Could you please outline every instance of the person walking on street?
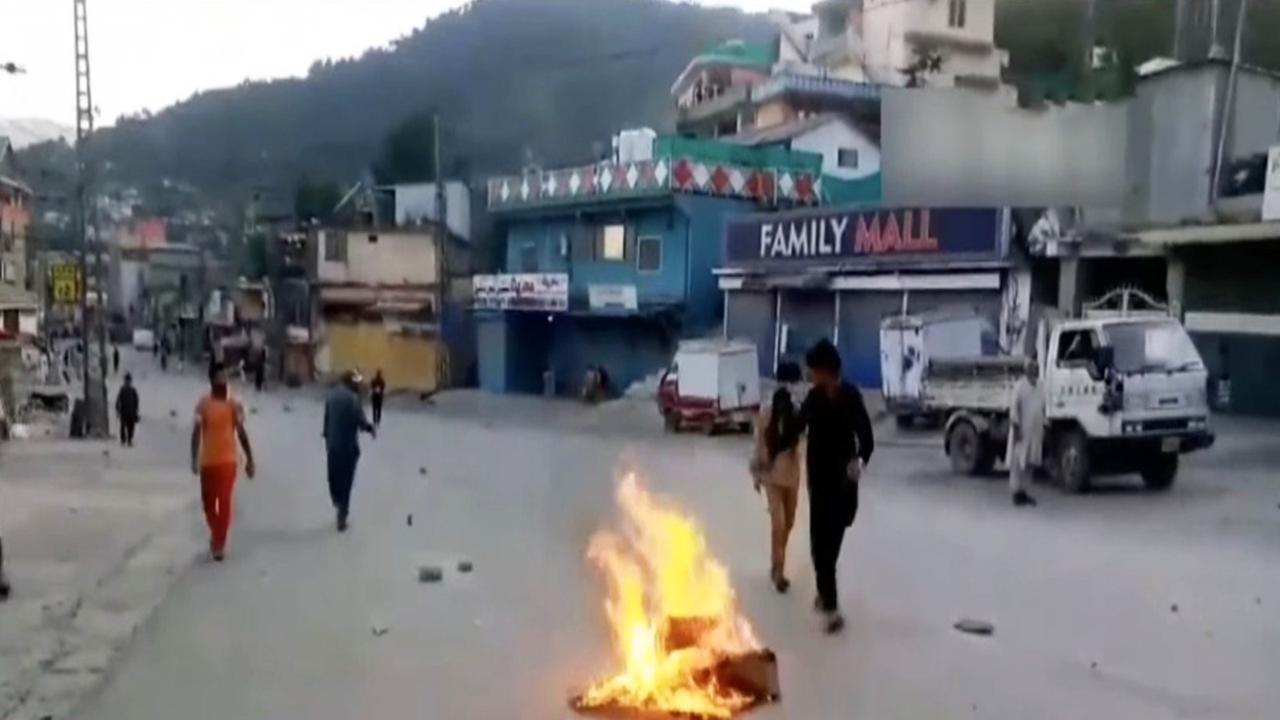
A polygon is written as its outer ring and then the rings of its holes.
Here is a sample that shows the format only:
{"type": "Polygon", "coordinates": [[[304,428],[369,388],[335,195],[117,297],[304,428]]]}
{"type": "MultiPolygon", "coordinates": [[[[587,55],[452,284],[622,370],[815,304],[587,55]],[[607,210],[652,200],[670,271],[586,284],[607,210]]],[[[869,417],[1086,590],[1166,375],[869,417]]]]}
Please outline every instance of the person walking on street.
{"type": "Polygon", "coordinates": [[[380,428],[386,389],[386,383],[382,371],[379,367],[376,371],[371,384],[371,405],[373,417],[373,425],[380,428]]]}
{"type": "Polygon", "coordinates": [[[810,542],[817,587],[816,608],[823,614],[826,633],[835,634],[846,624],[839,608],[836,569],[845,532],[853,523],[858,510],[859,482],[874,450],[874,439],[870,420],[860,391],[841,379],[841,357],[831,341],[821,340],[805,355],[813,386],[801,407],[800,423],[808,432],[806,453],[810,514],[810,542]]]}
{"type": "Polygon", "coordinates": [[[799,417],[796,403],[792,396],[798,391],[801,374],[800,368],[794,363],[787,362],[779,365],[776,375],[780,385],[775,391],[769,404],[762,408],[756,422],[754,452],[751,469],[756,491],[765,493],[771,522],[771,552],[770,579],[779,593],[786,593],[791,585],[785,573],[786,549],[795,518],[801,478],[799,417]]]}
{"type": "Polygon", "coordinates": [[[4,570],[4,561],[3,542],[0,538],[0,601],[4,601],[8,599],[11,593],[11,587],[4,570]]]}
{"type": "Polygon", "coordinates": [[[1015,383],[1010,400],[1010,432],[1007,450],[1006,463],[1009,469],[1010,487],[1013,505],[1017,507],[1034,507],[1038,503],[1025,489],[1034,470],[1041,462],[1044,435],[1045,415],[1045,401],[1038,385],[1038,363],[1033,359],[1028,361],[1025,375],[1015,383]]]}
{"type": "Polygon", "coordinates": [[[192,472],[200,477],[202,500],[207,523],[211,533],[210,550],[213,560],[222,562],[232,517],[232,501],[238,466],[237,439],[245,457],[245,474],[252,480],[255,475],[255,462],[249,438],[244,423],[244,413],[241,404],[229,394],[225,369],[220,365],[214,364],[209,371],[210,392],[199,401],[195,410],[195,421],[191,437],[191,454],[192,472]]]}
{"type": "Polygon", "coordinates": [[[267,361],[267,352],[265,347],[256,348],[253,354],[253,365],[254,383],[256,392],[261,393],[264,389],[267,361]]]}
{"type": "Polygon", "coordinates": [[[360,453],[358,434],[366,431],[376,438],[376,428],[367,419],[358,393],[361,380],[358,371],[347,371],[334,387],[326,400],[324,411],[323,437],[326,443],[329,493],[336,513],[336,527],[339,532],[347,532],[351,493],[360,453]]]}
{"type": "Polygon", "coordinates": [[[125,373],[123,384],[118,393],[115,405],[120,429],[121,445],[132,448],[135,430],[140,416],[140,407],[139,396],[135,387],[134,387],[131,373],[125,373]]]}
{"type": "Polygon", "coordinates": [[[112,358],[113,364],[113,374],[119,374],[120,360],[120,355],[118,346],[113,346],[112,358]]]}

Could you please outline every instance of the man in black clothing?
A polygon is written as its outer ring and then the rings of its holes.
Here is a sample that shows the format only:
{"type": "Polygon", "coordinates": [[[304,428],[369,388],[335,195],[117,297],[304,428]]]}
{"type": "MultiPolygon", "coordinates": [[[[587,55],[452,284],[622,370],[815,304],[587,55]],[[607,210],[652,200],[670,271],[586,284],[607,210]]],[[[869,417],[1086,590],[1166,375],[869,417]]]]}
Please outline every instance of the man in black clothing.
{"type": "Polygon", "coordinates": [[[139,419],[139,412],[140,406],[138,393],[133,385],[131,374],[126,373],[123,385],[119,391],[115,405],[120,427],[121,444],[132,448],[135,430],[139,419]]]}
{"type": "Polygon", "coordinates": [[[4,571],[4,561],[2,540],[0,540],[0,601],[7,600],[11,592],[11,588],[4,571]]]}
{"type": "Polygon", "coordinates": [[[373,417],[373,425],[380,428],[381,422],[386,389],[386,383],[381,369],[377,369],[371,384],[371,405],[373,417]]]}
{"type": "Polygon", "coordinates": [[[841,379],[841,360],[835,345],[823,339],[809,351],[806,358],[813,386],[801,407],[801,423],[808,431],[807,454],[811,553],[815,571],[818,596],[815,605],[824,615],[826,632],[834,634],[845,626],[838,602],[836,567],[846,529],[852,525],[858,509],[858,484],[863,470],[874,450],[874,439],[870,421],[860,391],[841,379]]]}

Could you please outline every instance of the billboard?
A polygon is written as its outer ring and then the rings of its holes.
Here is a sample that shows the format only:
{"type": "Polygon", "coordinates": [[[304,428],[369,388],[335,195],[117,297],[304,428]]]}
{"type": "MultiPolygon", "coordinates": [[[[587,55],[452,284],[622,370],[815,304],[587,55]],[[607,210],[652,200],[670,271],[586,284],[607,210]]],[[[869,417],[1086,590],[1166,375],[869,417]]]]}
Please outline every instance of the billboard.
{"type": "Polygon", "coordinates": [[[724,238],[724,259],[727,266],[855,266],[859,264],[918,263],[941,259],[996,259],[1004,255],[1004,211],[993,208],[879,208],[875,209],[851,209],[731,218],[727,223],[724,238]]]}
{"type": "Polygon", "coordinates": [[[50,291],[52,299],[55,304],[78,304],[80,296],[80,273],[78,264],[67,262],[50,265],[50,291]]]}
{"type": "Polygon", "coordinates": [[[517,274],[477,275],[473,277],[473,306],[478,309],[499,310],[520,310],[554,312],[562,312],[568,310],[569,280],[567,273],[528,273],[517,274]]]}

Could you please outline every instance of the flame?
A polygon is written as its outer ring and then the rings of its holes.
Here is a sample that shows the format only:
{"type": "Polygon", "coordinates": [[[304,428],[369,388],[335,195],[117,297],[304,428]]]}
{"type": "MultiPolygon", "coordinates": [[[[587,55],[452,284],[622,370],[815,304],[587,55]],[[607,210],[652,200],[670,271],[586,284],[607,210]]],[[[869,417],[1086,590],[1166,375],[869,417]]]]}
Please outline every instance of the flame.
{"type": "Polygon", "coordinates": [[[619,674],[591,685],[575,703],[582,709],[622,707],[711,718],[728,718],[751,705],[757,699],[717,685],[712,671],[721,659],[761,648],[748,622],[740,616],[727,570],[709,553],[703,532],[692,518],[645,491],[634,473],[626,475],[618,485],[616,498],[624,518],[622,534],[603,530],[592,537],[587,555],[606,575],[609,593],[604,605],[623,668],[619,674]],[[680,625],[697,628],[678,641],[672,639],[680,625]]]}

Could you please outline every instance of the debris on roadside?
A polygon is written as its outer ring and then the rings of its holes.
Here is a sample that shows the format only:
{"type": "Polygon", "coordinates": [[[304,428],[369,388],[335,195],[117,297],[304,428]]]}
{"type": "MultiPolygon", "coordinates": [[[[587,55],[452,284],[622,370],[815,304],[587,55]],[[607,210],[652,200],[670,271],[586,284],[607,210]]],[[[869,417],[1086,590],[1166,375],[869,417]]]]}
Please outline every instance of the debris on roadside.
{"type": "Polygon", "coordinates": [[[1170,612],[1176,614],[1179,612],[1179,606],[1177,603],[1173,603],[1170,607],[1170,612]]]}
{"type": "Polygon", "coordinates": [[[956,622],[953,627],[958,631],[968,634],[983,636],[990,636],[994,634],[995,628],[993,624],[985,621],[965,618],[956,622]]]}
{"type": "Polygon", "coordinates": [[[1098,670],[1098,665],[1097,661],[1093,661],[1092,663],[1091,661],[1090,669],[1094,671],[1098,670]]]}
{"type": "Polygon", "coordinates": [[[413,516],[412,514],[408,514],[406,520],[406,522],[407,526],[412,527],[413,525],[413,516]]]}
{"type": "Polygon", "coordinates": [[[389,627],[381,625],[376,624],[371,627],[372,634],[376,637],[381,637],[386,635],[389,631],[389,627]]]}
{"type": "Polygon", "coordinates": [[[174,408],[169,411],[169,417],[172,418],[177,418],[177,412],[174,408]]]}
{"type": "Polygon", "coordinates": [[[422,477],[427,475],[427,470],[424,466],[419,468],[419,473],[422,477]]]}
{"type": "Polygon", "coordinates": [[[418,571],[418,581],[423,584],[432,583],[437,583],[443,581],[443,572],[441,568],[433,566],[421,566],[418,571]]]}
{"type": "Polygon", "coordinates": [[[473,562],[464,560],[458,563],[457,568],[459,572],[464,573],[470,573],[474,569],[473,562]]]}
{"type": "Polygon", "coordinates": [[[286,413],[290,413],[294,410],[290,403],[283,403],[283,411],[286,413]]]}

